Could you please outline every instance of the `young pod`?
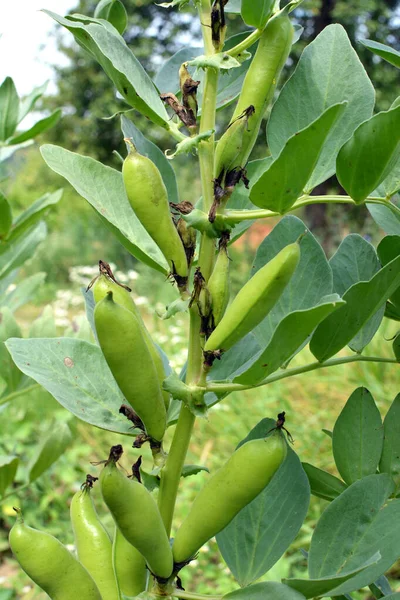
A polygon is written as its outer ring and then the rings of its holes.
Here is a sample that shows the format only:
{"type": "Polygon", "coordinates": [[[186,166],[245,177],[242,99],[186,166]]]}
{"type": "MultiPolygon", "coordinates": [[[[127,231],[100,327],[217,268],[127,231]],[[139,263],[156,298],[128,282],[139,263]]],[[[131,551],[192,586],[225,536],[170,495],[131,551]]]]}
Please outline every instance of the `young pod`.
{"type": "Polygon", "coordinates": [[[222,186],[227,173],[241,165],[239,158],[242,152],[243,142],[249,119],[253,115],[255,110],[253,105],[244,108],[242,112],[232,119],[227,129],[219,140],[216,146],[214,163],[214,175],[222,186]]]}
{"type": "Polygon", "coordinates": [[[70,509],[70,514],[76,549],[79,561],[88,571],[97,585],[102,597],[111,600],[119,600],[120,597],[112,563],[112,544],[107,532],[99,518],[91,496],[91,485],[90,480],[72,498],[70,509]]]}
{"type": "Polygon", "coordinates": [[[170,578],[173,568],[172,552],[163,522],[155,500],[143,484],[128,478],[119,470],[113,460],[108,460],[100,476],[100,481],[103,498],[111,513],[118,528],[128,542],[132,545],[143,555],[150,570],[155,576],[164,579],[170,578]]]}
{"type": "Polygon", "coordinates": [[[178,530],[174,540],[172,549],[175,563],[180,564],[189,561],[207,541],[227,526],[240,510],[252,501],[268,484],[286,456],[287,448],[286,442],[281,431],[277,429],[271,436],[264,439],[258,439],[247,442],[238,448],[229,459],[209,480],[197,496],[188,515],[178,530]]]}
{"type": "Polygon", "coordinates": [[[123,595],[129,597],[135,597],[146,589],[147,572],[145,560],[142,554],[133,546],[129,543],[117,527],[115,527],[115,532],[113,544],[113,563],[120,590],[123,595]]]}
{"type": "Polygon", "coordinates": [[[129,403],[143,422],[148,436],[158,442],[162,441],[166,426],[166,410],[155,365],[143,334],[142,328],[139,321],[133,313],[113,301],[113,292],[108,292],[106,297],[97,304],[94,311],[94,318],[97,336],[101,349],[109,367],[120,389],[129,403]]]}
{"type": "Polygon", "coordinates": [[[298,264],[300,256],[300,247],[296,241],[282,249],[276,256],[257,272],[243,287],[236,296],[226,311],[220,322],[207,341],[204,348],[205,352],[220,350],[226,351],[258,325],[275,305],[289,282],[298,264]]]}
{"type": "Polygon", "coordinates": [[[79,598],[79,600],[103,600],[94,581],[85,568],[56,538],[49,534],[29,527],[24,522],[20,509],[16,509],[17,513],[17,520],[10,532],[9,537],[10,546],[20,566],[35,583],[47,593],[52,600],[71,600],[71,598],[79,598]]]}
{"type": "Polygon", "coordinates": [[[188,274],[188,269],[185,252],[180,238],[173,223],[169,206],[167,191],[160,173],[155,164],[148,158],[138,152],[132,143],[128,141],[130,148],[129,153],[124,162],[122,170],[123,179],[128,199],[136,215],[143,226],[156,243],[167,260],[173,274],[186,281],[188,274]]]}
{"type": "Polygon", "coordinates": [[[215,327],[219,324],[224,314],[229,301],[230,293],[229,278],[230,260],[227,253],[226,244],[220,244],[220,246],[216,262],[208,283],[208,288],[211,295],[213,322],[215,327]]]}
{"type": "Polygon", "coordinates": [[[232,124],[250,104],[254,106],[254,113],[249,117],[247,125],[243,133],[242,147],[238,159],[238,165],[245,166],[257,138],[261,123],[267,108],[273,98],[274,92],[282,70],[291,50],[294,29],[289,18],[286,13],[281,13],[269,21],[258,43],[257,49],[247,72],[237,104],[231,120],[232,124]]]}
{"type": "MultiPolygon", "coordinates": [[[[112,292],[114,301],[132,313],[137,319],[141,327],[144,339],[154,362],[161,388],[166,375],[162,358],[153,340],[144,323],[139,310],[136,306],[132,297],[126,288],[118,283],[103,272],[100,273],[92,287],[94,299],[96,304],[106,297],[108,292],[112,292]]],[[[166,409],[168,409],[170,397],[168,392],[162,390],[162,393],[166,409]]]]}

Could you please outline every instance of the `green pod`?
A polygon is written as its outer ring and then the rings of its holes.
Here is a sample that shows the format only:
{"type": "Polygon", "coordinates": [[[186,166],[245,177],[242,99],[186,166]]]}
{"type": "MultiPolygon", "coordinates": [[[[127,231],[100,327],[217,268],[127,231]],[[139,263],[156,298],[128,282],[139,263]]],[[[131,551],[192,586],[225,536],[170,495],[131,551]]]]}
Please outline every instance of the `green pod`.
{"type": "Polygon", "coordinates": [[[71,600],[71,598],[79,598],[79,600],[103,600],[94,581],[85,568],[56,538],[49,534],[29,527],[24,522],[20,509],[18,509],[17,520],[10,532],[9,537],[10,546],[20,566],[35,583],[47,593],[52,600],[71,600]]]}
{"type": "MultiPolygon", "coordinates": [[[[109,291],[113,293],[113,301],[131,312],[137,318],[142,329],[143,336],[153,360],[157,373],[161,389],[163,381],[166,377],[165,370],[162,358],[153,340],[144,323],[140,313],[132,297],[128,291],[120,285],[113,281],[106,274],[100,274],[93,285],[93,294],[96,304],[106,297],[109,291]]],[[[168,409],[170,398],[169,393],[163,390],[162,393],[166,409],[168,409]]]]}
{"type": "Polygon", "coordinates": [[[221,137],[216,145],[214,163],[214,174],[221,184],[227,173],[240,165],[239,157],[241,154],[248,122],[254,112],[254,107],[250,105],[246,107],[232,120],[227,129],[221,137]]]}
{"type": "Polygon", "coordinates": [[[251,440],[238,448],[229,459],[210,479],[197,496],[188,515],[178,530],[174,540],[172,549],[175,563],[180,564],[189,561],[207,541],[226,527],[243,507],[249,504],[268,484],[286,456],[287,446],[283,435],[278,429],[271,436],[264,439],[251,440]]]}
{"type": "Polygon", "coordinates": [[[143,555],[150,570],[156,576],[163,579],[170,578],[173,568],[172,552],[163,522],[155,500],[143,484],[128,478],[117,468],[115,462],[109,460],[100,474],[100,481],[103,498],[111,513],[117,526],[127,541],[131,544],[143,555]]]}
{"type": "Polygon", "coordinates": [[[12,223],[12,214],[10,205],[6,197],[0,192],[0,240],[6,237],[11,227],[12,223]]]}
{"type": "Polygon", "coordinates": [[[133,313],[113,301],[113,292],[108,292],[107,296],[96,305],[94,312],[94,318],[97,335],[102,352],[118,385],[128,402],[133,408],[144,424],[147,433],[153,440],[161,442],[166,428],[166,410],[155,365],[147,344],[139,321],[133,313]]]}
{"type": "Polygon", "coordinates": [[[129,597],[135,597],[146,589],[147,573],[145,560],[141,553],[133,546],[129,543],[116,526],[113,544],[113,561],[115,573],[117,578],[120,590],[123,595],[129,597]]]}
{"type": "Polygon", "coordinates": [[[173,273],[184,279],[188,277],[188,267],[185,252],[180,238],[172,220],[169,205],[167,191],[160,173],[155,164],[148,158],[137,151],[133,144],[129,142],[130,148],[129,153],[124,162],[122,170],[123,179],[128,199],[136,215],[143,226],[156,243],[166,259],[173,273]]]}
{"type": "Polygon", "coordinates": [[[80,562],[87,570],[97,585],[103,599],[114,600],[119,600],[120,596],[112,562],[112,544],[107,532],[100,520],[94,505],[89,485],[85,487],[74,495],[71,502],[70,511],[71,522],[73,530],[77,555],[80,562]]]}
{"type": "Polygon", "coordinates": [[[207,341],[204,348],[205,352],[220,350],[226,351],[258,325],[275,305],[289,282],[298,264],[300,256],[300,246],[296,241],[282,249],[275,257],[259,270],[255,274],[243,287],[236,296],[226,311],[222,319],[207,341]]]}
{"type": "Polygon", "coordinates": [[[228,304],[230,295],[229,276],[230,262],[225,245],[221,245],[214,268],[210,277],[208,284],[208,288],[211,295],[214,326],[217,326],[221,320],[224,314],[228,304]]]}
{"type": "Polygon", "coordinates": [[[294,30],[290,20],[286,13],[281,13],[269,21],[259,41],[257,49],[246,75],[238,101],[237,105],[231,120],[231,124],[250,104],[254,106],[254,114],[249,117],[246,129],[243,133],[242,147],[239,159],[239,165],[244,167],[256,141],[262,120],[268,106],[273,98],[274,92],[282,70],[291,50],[294,30]]]}

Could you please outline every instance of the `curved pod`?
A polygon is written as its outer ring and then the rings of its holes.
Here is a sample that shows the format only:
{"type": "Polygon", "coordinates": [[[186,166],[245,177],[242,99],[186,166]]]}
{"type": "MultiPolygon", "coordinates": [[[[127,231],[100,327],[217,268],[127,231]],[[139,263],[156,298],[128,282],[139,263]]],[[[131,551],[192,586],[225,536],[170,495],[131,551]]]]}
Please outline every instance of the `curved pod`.
{"type": "Polygon", "coordinates": [[[221,245],[216,262],[208,283],[208,287],[211,297],[214,325],[217,326],[221,320],[224,314],[228,304],[230,295],[229,277],[230,261],[227,252],[226,246],[221,245]]]}
{"type": "Polygon", "coordinates": [[[143,484],[132,480],[123,475],[117,468],[115,462],[107,462],[100,476],[101,487],[103,498],[111,513],[117,526],[127,541],[131,544],[143,555],[150,570],[154,575],[162,579],[169,578],[173,569],[172,552],[163,522],[155,500],[143,484]]]}
{"type": "Polygon", "coordinates": [[[72,498],[70,509],[71,522],[74,534],[75,543],[78,559],[91,575],[104,599],[113,600],[119,600],[120,597],[112,563],[112,544],[107,532],[99,518],[92,499],[89,486],[79,491],[72,498]]]}
{"type": "Polygon", "coordinates": [[[158,442],[162,440],[166,427],[166,410],[155,366],[143,334],[141,325],[133,313],[113,301],[113,292],[108,292],[107,296],[96,305],[94,312],[96,331],[100,346],[109,367],[118,385],[128,402],[133,408],[143,422],[147,433],[152,439],[158,442]]]}
{"type": "Polygon", "coordinates": [[[193,557],[203,544],[227,526],[243,507],[251,502],[268,484],[286,456],[287,446],[284,437],[280,431],[276,431],[271,436],[264,439],[252,440],[244,444],[234,452],[230,458],[210,479],[197,496],[188,515],[177,532],[173,545],[174,562],[178,564],[186,562],[193,557]]]}
{"type": "Polygon", "coordinates": [[[293,275],[300,258],[300,245],[296,242],[285,247],[270,261],[260,269],[256,273],[240,290],[226,311],[222,319],[207,341],[204,347],[204,351],[227,350],[258,325],[267,315],[277,302],[293,275]]]}
{"type": "Polygon", "coordinates": [[[9,540],[11,548],[18,562],[22,568],[33,581],[47,593],[52,600],[71,600],[71,598],[79,598],[79,600],[102,600],[99,590],[89,573],[57,539],[50,534],[32,528],[26,525],[19,510],[16,522],[10,531],[9,540]]]}
{"type": "MultiPolygon", "coordinates": [[[[161,389],[163,381],[166,377],[163,361],[153,340],[144,323],[140,313],[132,297],[128,291],[113,281],[105,274],[100,274],[93,286],[93,294],[96,304],[106,297],[109,291],[113,293],[113,300],[124,308],[128,310],[137,318],[142,329],[143,336],[154,362],[161,389]]],[[[166,409],[168,409],[170,397],[169,393],[163,390],[162,393],[166,409]]]]}
{"type": "Polygon", "coordinates": [[[242,148],[238,164],[243,167],[246,163],[255,143],[265,111],[273,98],[274,92],[282,70],[289,55],[293,39],[294,30],[288,15],[284,13],[270,19],[259,41],[256,52],[247,72],[238,101],[236,108],[231,119],[231,124],[249,105],[253,105],[255,110],[253,115],[249,117],[246,129],[243,133],[242,148]]]}
{"type": "Polygon", "coordinates": [[[169,205],[167,191],[158,168],[150,159],[138,152],[133,144],[129,141],[130,151],[123,164],[122,173],[127,196],[133,210],[143,226],[156,243],[167,260],[172,272],[185,279],[188,275],[188,268],[186,256],[182,242],[172,220],[169,205]]]}

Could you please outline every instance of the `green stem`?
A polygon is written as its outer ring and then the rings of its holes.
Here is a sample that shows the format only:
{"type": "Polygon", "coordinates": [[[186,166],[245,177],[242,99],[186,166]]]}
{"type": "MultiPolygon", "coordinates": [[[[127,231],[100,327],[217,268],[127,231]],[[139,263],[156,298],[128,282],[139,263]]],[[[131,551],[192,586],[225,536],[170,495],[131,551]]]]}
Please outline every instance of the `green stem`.
{"type": "Polygon", "coordinates": [[[230,56],[235,57],[237,56],[250,47],[260,38],[263,32],[263,29],[256,29],[248,36],[238,44],[225,52],[230,56]]]}
{"type": "MultiPolygon", "coordinates": [[[[256,209],[254,210],[226,210],[223,218],[227,224],[232,225],[239,223],[243,221],[275,217],[280,215],[280,213],[265,209],[256,209]]],[[[309,205],[324,203],[331,203],[350,204],[357,205],[353,199],[349,196],[343,195],[327,195],[325,196],[303,196],[297,199],[290,209],[290,212],[309,205]]],[[[377,197],[367,197],[365,203],[381,205],[388,207],[393,212],[397,215],[400,215],[400,209],[394,204],[388,200],[377,197]]]]}
{"type": "Polygon", "coordinates": [[[178,589],[175,589],[172,593],[173,596],[180,598],[184,600],[221,600],[223,596],[212,596],[193,593],[178,589]]]}
{"type": "Polygon", "coordinates": [[[33,384],[25,388],[18,390],[15,391],[1,398],[0,399],[0,406],[5,404],[15,399],[41,387],[40,384],[33,384]]]}
{"type": "Polygon", "coordinates": [[[317,361],[306,365],[281,371],[268,377],[257,384],[253,385],[217,382],[208,382],[206,388],[206,392],[228,393],[250,389],[263,386],[286,378],[327,367],[336,366],[343,364],[355,362],[361,362],[398,363],[397,359],[393,359],[378,357],[373,357],[358,355],[331,359],[321,363],[317,361]]]}

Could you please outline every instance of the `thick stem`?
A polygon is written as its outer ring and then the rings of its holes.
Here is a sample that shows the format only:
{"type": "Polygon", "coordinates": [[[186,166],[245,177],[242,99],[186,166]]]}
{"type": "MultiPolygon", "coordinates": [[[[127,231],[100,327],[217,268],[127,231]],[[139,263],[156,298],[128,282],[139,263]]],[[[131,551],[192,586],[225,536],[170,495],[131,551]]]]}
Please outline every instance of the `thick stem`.
{"type": "MultiPolygon", "coordinates": [[[[268,218],[279,216],[281,214],[267,209],[241,210],[231,210],[227,209],[223,217],[227,224],[232,225],[248,220],[268,218]]],[[[330,203],[351,204],[356,205],[355,201],[350,196],[342,195],[327,195],[325,196],[303,196],[297,199],[288,212],[290,212],[309,205],[325,203],[330,203]]],[[[388,200],[377,197],[367,197],[365,203],[381,205],[388,207],[393,212],[397,215],[400,215],[400,209],[394,204],[388,200]]]]}
{"type": "Polygon", "coordinates": [[[322,363],[316,361],[303,366],[284,370],[270,376],[255,385],[250,385],[230,383],[208,382],[205,388],[206,392],[227,393],[238,391],[242,391],[259,387],[290,377],[327,367],[336,366],[343,364],[355,362],[371,362],[399,364],[397,360],[393,359],[378,357],[373,357],[358,355],[353,356],[343,357],[328,360],[322,363]]]}

